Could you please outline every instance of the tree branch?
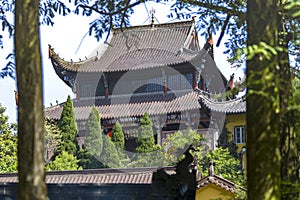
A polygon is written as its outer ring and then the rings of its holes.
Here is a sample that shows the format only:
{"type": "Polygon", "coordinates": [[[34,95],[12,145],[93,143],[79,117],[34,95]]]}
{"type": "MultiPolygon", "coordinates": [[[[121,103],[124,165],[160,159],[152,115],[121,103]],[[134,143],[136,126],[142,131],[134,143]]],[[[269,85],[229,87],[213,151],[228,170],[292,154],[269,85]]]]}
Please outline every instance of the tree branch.
{"type": "Polygon", "coordinates": [[[214,10],[219,11],[226,13],[231,16],[237,16],[241,18],[242,19],[246,19],[246,13],[243,13],[245,12],[235,10],[220,6],[211,4],[212,3],[205,3],[200,1],[194,0],[182,0],[182,2],[187,3],[191,5],[197,5],[195,6],[205,7],[205,8],[214,10]]]}
{"type": "Polygon", "coordinates": [[[83,5],[79,5],[77,6],[85,9],[89,9],[92,10],[101,15],[108,15],[110,16],[121,13],[122,12],[134,7],[138,5],[143,2],[145,1],[141,0],[139,1],[138,1],[129,5],[129,4],[123,8],[117,10],[113,12],[108,12],[110,13],[103,11],[101,11],[91,6],[83,5]]]}
{"type": "MultiPolygon", "coordinates": [[[[120,25],[121,29],[123,26],[124,23],[125,25],[125,19],[126,11],[124,11],[124,14],[123,12],[122,17],[120,25]]],[[[126,0],[126,7],[129,7],[130,5],[129,6],[130,0],[126,0]]]]}
{"type": "Polygon", "coordinates": [[[226,28],[229,22],[231,16],[229,15],[227,15],[226,20],[224,22],[221,32],[220,36],[217,42],[216,46],[219,47],[220,44],[223,37],[225,33],[226,28]]]}

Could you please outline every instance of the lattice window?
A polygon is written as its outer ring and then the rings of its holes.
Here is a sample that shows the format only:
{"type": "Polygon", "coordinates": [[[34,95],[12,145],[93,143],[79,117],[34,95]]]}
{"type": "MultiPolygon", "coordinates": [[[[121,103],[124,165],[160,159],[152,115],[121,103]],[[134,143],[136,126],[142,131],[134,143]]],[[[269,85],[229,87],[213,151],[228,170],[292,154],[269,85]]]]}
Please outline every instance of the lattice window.
{"type": "Polygon", "coordinates": [[[181,83],[180,85],[182,86],[180,86],[182,90],[188,89],[192,89],[193,79],[193,75],[191,74],[185,74],[180,77],[181,79],[181,83]]]}
{"type": "Polygon", "coordinates": [[[234,142],[237,144],[241,144],[246,142],[246,137],[245,126],[235,126],[234,129],[234,142]]]}

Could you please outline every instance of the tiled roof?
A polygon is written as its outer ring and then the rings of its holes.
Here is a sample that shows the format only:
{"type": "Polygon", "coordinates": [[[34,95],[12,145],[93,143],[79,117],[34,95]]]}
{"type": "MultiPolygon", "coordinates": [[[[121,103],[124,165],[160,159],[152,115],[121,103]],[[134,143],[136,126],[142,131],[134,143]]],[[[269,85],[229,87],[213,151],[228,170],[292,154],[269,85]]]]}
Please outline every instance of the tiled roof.
{"type": "MultiPolygon", "coordinates": [[[[92,72],[111,72],[142,69],[170,65],[174,65],[184,63],[192,59],[198,52],[190,50],[189,47],[192,39],[197,40],[194,33],[195,29],[193,21],[187,21],[185,22],[181,22],[166,24],[161,24],[157,25],[153,28],[152,26],[139,26],[127,28],[123,30],[118,29],[113,31],[107,42],[103,45],[100,53],[94,57],[83,61],[77,62],[65,61],[58,56],[50,46],[49,51],[49,55],[53,64],[69,71],[92,72]]],[[[198,46],[195,50],[199,50],[198,46]]]]}
{"type": "Polygon", "coordinates": [[[110,96],[107,98],[92,98],[90,97],[86,98],[82,98],[74,100],[73,104],[77,107],[81,107],[93,105],[100,106],[115,104],[123,104],[130,103],[130,104],[146,102],[156,102],[167,101],[171,101],[178,97],[185,95],[188,92],[184,91],[186,92],[179,92],[173,93],[175,92],[169,92],[165,94],[163,92],[153,93],[134,94],[132,95],[114,95],[110,96]]]}
{"type": "MultiPolygon", "coordinates": [[[[146,112],[150,115],[164,114],[182,111],[192,110],[201,108],[198,98],[198,94],[195,92],[190,92],[183,95],[172,98],[168,96],[166,101],[164,98],[155,100],[149,101],[146,99],[141,98],[140,101],[129,103],[104,104],[96,105],[96,106],[102,119],[136,116],[142,116],[146,112]]],[[[89,104],[91,105],[85,106],[76,106],[74,107],[76,119],[79,120],[83,120],[87,119],[91,111],[93,105],[89,104]]],[[[63,109],[63,105],[56,105],[58,106],[50,107],[45,109],[45,114],[46,118],[56,119],[60,119],[60,115],[63,109]]],[[[106,101],[105,99],[102,100],[106,101]]]]}
{"type": "Polygon", "coordinates": [[[244,97],[236,98],[237,99],[227,100],[228,101],[223,100],[217,101],[219,100],[214,100],[201,92],[201,91],[198,90],[199,96],[199,98],[204,104],[206,106],[211,110],[216,112],[229,113],[227,114],[234,113],[241,113],[246,112],[246,102],[244,97]]]}
{"type": "MultiPolygon", "coordinates": [[[[86,183],[101,184],[151,184],[152,182],[153,171],[154,171],[158,168],[131,168],[127,169],[99,169],[93,170],[71,171],[60,171],[46,172],[46,184],[84,184],[86,183]]],[[[18,177],[17,173],[9,173],[7,174],[0,174],[0,183],[14,183],[18,182],[18,177]]],[[[165,171],[170,174],[175,173],[174,167],[164,167],[165,171]]]]}
{"type": "Polygon", "coordinates": [[[211,175],[213,176],[208,176],[202,179],[197,183],[197,187],[200,188],[204,187],[210,184],[213,184],[217,186],[233,193],[237,192],[236,191],[236,185],[233,183],[221,177],[216,175],[211,175]]]}

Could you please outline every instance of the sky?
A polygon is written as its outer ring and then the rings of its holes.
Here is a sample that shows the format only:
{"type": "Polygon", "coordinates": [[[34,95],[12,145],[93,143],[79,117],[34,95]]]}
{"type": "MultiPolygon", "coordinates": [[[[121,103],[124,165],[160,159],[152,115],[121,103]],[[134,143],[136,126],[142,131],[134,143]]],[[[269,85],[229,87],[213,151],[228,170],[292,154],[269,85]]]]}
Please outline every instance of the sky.
{"type": "MultiPolygon", "coordinates": [[[[70,60],[79,61],[79,58],[83,59],[91,54],[97,48],[103,43],[102,41],[98,42],[95,37],[86,35],[89,29],[89,23],[93,20],[90,18],[79,16],[70,13],[68,16],[56,16],[54,19],[54,26],[40,26],[41,40],[41,51],[43,71],[43,101],[45,107],[49,107],[51,102],[54,106],[57,100],[60,103],[66,101],[68,95],[74,98],[75,96],[70,89],[56,74],[49,58],[48,57],[48,44],[50,44],[59,55],[66,60],[70,60]]],[[[134,13],[130,19],[131,25],[142,25],[149,24],[150,20],[147,13],[153,8],[155,11],[156,23],[166,23],[172,21],[165,16],[168,10],[168,8],[161,5],[157,5],[150,2],[146,2],[146,5],[140,5],[134,9],[134,13]]],[[[17,90],[16,83],[12,78],[8,77],[0,80],[0,101],[1,105],[7,108],[5,114],[9,116],[9,122],[17,122],[17,108],[15,103],[14,90],[17,90]]],[[[222,44],[219,48],[214,47],[215,60],[217,65],[228,80],[230,74],[235,73],[237,77],[242,77],[243,73],[241,69],[231,68],[230,64],[226,62],[227,56],[223,54],[225,48],[222,44]]],[[[0,69],[4,68],[7,61],[5,58],[9,52],[12,52],[12,41],[8,37],[4,38],[4,49],[0,49],[0,69]]],[[[202,48],[206,39],[199,36],[200,45],[202,48]]],[[[218,39],[218,35],[214,35],[213,37],[215,41],[218,39]]],[[[223,38],[223,42],[227,39],[223,38]]]]}

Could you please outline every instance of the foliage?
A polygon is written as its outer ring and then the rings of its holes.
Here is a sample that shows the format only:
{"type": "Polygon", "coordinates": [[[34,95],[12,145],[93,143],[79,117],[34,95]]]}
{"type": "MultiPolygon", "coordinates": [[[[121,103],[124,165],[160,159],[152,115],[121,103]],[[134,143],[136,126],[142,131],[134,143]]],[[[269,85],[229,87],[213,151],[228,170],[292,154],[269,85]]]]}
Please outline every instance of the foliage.
{"type": "Polygon", "coordinates": [[[0,135],[0,173],[15,172],[17,171],[17,165],[18,161],[17,156],[17,136],[12,134],[13,133],[5,133],[0,135]]]}
{"type": "Polygon", "coordinates": [[[293,81],[292,84],[292,95],[293,97],[291,103],[290,101],[289,110],[290,110],[296,111],[294,113],[294,129],[296,133],[296,141],[298,154],[300,154],[300,121],[298,120],[300,117],[300,79],[298,74],[296,74],[296,76],[293,81]]]}
{"type": "Polygon", "coordinates": [[[118,152],[119,157],[120,161],[120,167],[124,168],[127,167],[128,163],[132,162],[131,161],[129,157],[127,156],[129,156],[125,151],[125,140],[124,133],[120,124],[118,120],[113,127],[112,130],[112,135],[111,139],[115,146],[118,152]]]}
{"type": "Polygon", "coordinates": [[[78,166],[78,162],[79,162],[76,158],[76,157],[69,153],[65,151],[63,151],[57,156],[56,156],[55,160],[50,163],[46,166],[46,170],[48,171],[52,171],[69,170],[79,170],[82,168],[78,166]]]}
{"type": "Polygon", "coordinates": [[[102,132],[100,123],[100,119],[98,109],[97,111],[96,107],[93,107],[91,112],[87,120],[87,125],[86,123],[87,129],[87,135],[85,139],[85,145],[86,149],[91,155],[95,156],[96,159],[100,159],[100,156],[102,151],[103,145],[102,136],[102,132]]]}
{"type": "MultiPolygon", "coordinates": [[[[14,56],[11,52],[11,54],[7,55],[6,60],[8,60],[8,61],[5,67],[3,68],[2,69],[0,73],[0,77],[3,78],[9,76],[14,79],[15,79],[15,67],[14,60],[14,56]]],[[[1,35],[0,37],[0,47],[1,45],[1,35]]]]}
{"type": "MultiPolygon", "coordinates": [[[[252,53],[247,61],[247,80],[248,84],[247,111],[247,129],[248,133],[247,138],[248,158],[248,180],[249,198],[254,199],[258,197],[262,199],[278,199],[283,194],[284,188],[280,188],[283,182],[288,181],[295,182],[295,176],[296,166],[295,146],[294,134],[292,130],[293,124],[293,114],[287,110],[289,100],[291,97],[290,91],[291,83],[291,67],[293,64],[289,57],[289,53],[293,55],[295,51],[294,47],[298,48],[297,54],[299,55],[299,23],[299,19],[295,19],[291,17],[291,13],[286,6],[290,1],[266,1],[262,2],[258,1],[248,1],[247,19],[248,29],[248,53],[252,53]],[[261,120],[256,120],[258,115],[261,120]]],[[[287,199],[295,199],[297,196],[290,197],[287,199]]]]}
{"type": "Polygon", "coordinates": [[[200,18],[197,23],[200,34],[205,35],[207,39],[210,33],[216,34],[221,33],[217,41],[217,46],[219,46],[224,35],[229,36],[229,40],[225,42],[226,49],[225,53],[230,55],[230,62],[240,65],[242,62],[239,57],[237,60],[237,50],[241,49],[246,47],[246,40],[247,36],[246,31],[246,23],[245,19],[246,9],[246,0],[222,0],[202,1],[189,0],[185,1],[178,1],[172,5],[171,10],[169,17],[174,18],[183,19],[187,19],[194,15],[200,18]]]}
{"type": "Polygon", "coordinates": [[[103,144],[102,133],[100,122],[100,118],[98,110],[94,107],[93,107],[91,112],[87,120],[86,127],[87,125],[87,135],[85,139],[83,147],[79,150],[77,154],[77,158],[79,159],[79,165],[84,169],[94,169],[103,167],[99,160],[100,160],[100,156],[103,148],[103,144]]]}
{"type": "Polygon", "coordinates": [[[148,153],[155,150],[155,143],[154,136],[151,119],[150,118],[147,112],[141,117],[140,122],[140,124],[138,132],[138,137],[136,140],[137,143],[136,152],[141,153],[148,153]]]}
{"type": "Polygon", "coordinates": [[[229,143],[228,135],[229,133],[227,129],[226,124],[228,122],[225,122],[222,131],[218,139],[218,143],[217,147],[219,147],[224,148],[222,149],[228,148],[228,149],[230,153],[233,157],[237,158],[239,157],[237,151],[237,147],[235,143],[231,141],[229,143]]]}
{"type": "MultiPolygon", "coordinates": [[[[194,15],[195,16],[200,17],[197,24],[201,35],[205,35],[208,39],[210,33],[216,34],[220,34],[217,43],[218,47],[225,35],[229,36],[227,41],[225,43],[226,49],[224,53],[229,54],[229,60],[233,66],[240,66],[245,61],[247,52],[246,51],[247,28],[246,21],[247,7],[246,9],[247,1],[245,0],[221,0],[203,1],[188,0],[184,1],[177,1],[172,5],[170,14],[168,15],[170,18],[187,19],[194,15]]],[[[300,29],[299,16],[299,3],[295,0],[290,0],[288,1],[278,1],[279,6],[278,13],[282,22],[284,31],[278,34],[283,38],[287,38],[289,41],[288,49],[290,55],[294,55],[295,60],[294,67],[299,67],[300,53],[300,45],[299,41],[300,37],[299,31],[300,29]]],[[[271,47],[264,41],[260,41],[260,44],[255,44],[257,48],[249,46],[253,50],[261,51],[261,53],[272,53],[273,49],[278,50],[277,47],[271,47]]]]}
{"type": "Polygon", "coordinates": [[[198,154],[202,151],[202,145],[204,141],[205,143],[205,139],[202,134],[197,133],[197,131],[191,129],[187,129],[189,130],[178,131],[171,135],[167,137],[167,143],[163,145],[165,149],[166,152],[171,156],[176,159],[176,163],[178,158],[180,158],[189,146],[192,145],[196,151],[198,151],[197,155],[198,154]]]}
{"type": "MultiPolygon", "coordinates": [[[[54,25],[53,18],[55,17],[55,13],[65,16],[71,11],[66,4],[59,0],[39,0],[39,13],[40,19],[39,17],[40,24],[47,25],[54,25]]],[[[1,28],[2,32],[7,32],[10,39],[14,34],[15,25],[12,20],[14,18],[8,17],[15,13],[15,2],[12,0],[1,0],[0,7],[0,20],[1,28]]],[[[13,53],[9,53],[6,58],[8,61],[4,68],[0,72],[0,77],[3,78],[9,76],[15,80],[15,58],[13,53]]],[[[0,48],[4,48],[3,38],[6,36],[0,32],[0,48]]]]}
{"type": "Polygon", "coordinates": [[[113,127],[112,130],[112,137],[111,139],[112,141],[115,145],[118,151],[123,151],[125,147],[125,143],[124,134],[122,130],[122,128],[118,120],[113,127]]]}
{"type": "MultiPolygon", "coordinates": [[[[292,97],[290,100],[288,110],[292,113],[293,119],[291,126],[290,131],[292,134],[289,135],[289,140],[295,140],[294,144],[296,145],[292,147],[292,144],[286,145],[288,147],[287,151],[289,158],[290,165],[288,165],[290,171],[295,171],[291,169],[300,169],[299,156],[300,158],[300,124],[299,120],[300,116],[300,81],[298,73],[296,73],[294,78],[292,81],[292,86],[291,91],[292,97]]],[[[289,199],[299,195],[300,193],[299,181],[297,181],[298,178],[296,174],[295,176],[291,176],[290,181],[286,180],[280,180],[282,181],[281,186],[282,187],[281,192],[281,197],[284,199],[289,199]]]]}
{"type": "Polygon", "coordinates": [[[9,116],[5,115],[6,108],[1,105],[1,102],[0,105],[0,134],[4,134],[9,133],[16,131],[16,124],[13,123],[13,124],[8,123],[9,116]]]}
{"type": "MultiPolygon", "coordinates": [[[[218,47],[225,35],[229,36],[225,43],[226,49],[224,53],[229,54],[229,61],[234,65],[240,66],[245,60],[245,54],[247,34],[246,29],[246,24],[247,0],[218,0],[206,1],[184,0],[180,0],[173,3],[167,16],[174,19],[190,19],[192,15],[199,17],[197,24],[200,34],[204,35],[208,38],[210,33],[216,34],[220,34],[217,43],[218,47]]],[[[81,1],[75,0],[74,3],[75,8],[73,12],[78,15],[82,15],[87,17],[96,16],[96,18],[90,23],[89,34],[94,36],[99,40],[107,33],[106,40],[112,28],[120,28],[127,27],[130,23],[129,19],[133,12],[133,8],[140,4],[145,4],[145,1],[135,1],[135,2],[119,0],[115,1],[105,1],[101,0],[89,1],[81,1]]],[[[295,55],[295,60],[297,64],[300,58],[299,47],[299,40],[300,36],[299,31],[300,27],[299,22],[299,3],[295,0],[283,1],[283,12],[280,11],[279,14],[284,22],[287,34],[290,38],[289,50],[291,55],[295,55]]],[[[51,1],[43,0],[40,3],[40,24],[53,25],[53,20],[55,14],[66,15],[71,12],[73,6],[64,3],[58,0],[51,1]]],[[[6,13],[14,13],[14,4],[9,0],[4,0],[0,8],[0,20],[2,23],[2,30],[9,32],[10,37],[13,35],[14,27],[12,23],[7,20],[6,13]]],[[[7,76],[8,74],[14,77],[14,62],[10,62],[0,76],[7,76]]],[[[161,1],[152,1],[158,3],[166,3],[161,1]]],[[[2,35],[0,35],[0,46],[1,42],[2,35]]]]}
{"type": "Polygon", "coordinates": [[[12,126],[14,125],[8,123],[8,118],[4,113],[6,109],[0,104],[0,173],[15,172],[17,171],[17,137],[13,132],[12,126]]]}
{"type": "Polygon", "coordinates": [[[133,12],[132,8],[137,5],[144,1],[137,1],[133,3],[130,1],[117,0],[113,1],[105,1],[101,0],[91,1],[81,1],[75,0],[75,14],[81,14],[84,16],[90,16],[95,13],[100,16],[90,23],[90,27],[89,32],[90,35],[94,34],[98,41],[100,40],[105,32],[110,32],[113,27],[117,28],[129,26],[129,17],[133,12]]]}
{"type": "Polygon", "coordinates": [[[128,167],[150,167],[169,166],[174,165],[178,159],[166,153],[164,149],[158,146],[156,146],[156,150],[151,152],[146,153],[142,153],[136,154],[132,160],[128,165],[128,167]]]}
{"type": "Polygon", "coordinates": [[[45,146],[45,153],[44,157],[46,164],[48,164],[54,154],[55,150],[57,146],[61,141],[61,132],[58,127],[57,124],[58,123],[53,122],[55,121],[45,120],[45,132],[44,136],[45,146]]]}
{"type": "Polygon", "coordinates": [[[212,160],[214,164],[214,174],[218,175],[238,185],[243,185],[245,184],[240,162],[240,161],[232,156],[228,150],[229,149],[224,149],[220,147],[206,154],[200,162],[200,164],[202,171],[203,175],[201,176],[207,176],[208,174],[209,164],[212,160]]]}
{"type": "Polygon", "coordinates": [[[118,153],[115,147],[115,146],[111,140],[112,139],[108,136],[103,136],[103,148],[102,152],[100,156],[100,161],[104,167],[106,167],[115,168],[120,166],[120,162],[118,153]]]}
{"type": "Polygon", "coordinates": [[[62,134],[61,139],[61,143],[58,145],[56,154],[58,154],[63,151],[65,151],[73,155],[76,155],[77,147],[77,131],[78,133],[77,127],[74,110],[73,103],[69,95],[65,104],[64,104],[60,119],[58,126],[62,134]]]}
{"type": "MultiPolygon", "coordinates": [[[[184,18],[188,18],[192,15],[196,14],[201,17],[197,25],[203,30],[202,34],[206,34],[208,37],[209,32],[215,32],[219,30],[221,34],[217,43],[221,40],[225,33],[230,35],[230,40],[226,42],[227,50],[231,57],[231,61],[234,62],[241,59],[237,53],[237,49],[241,49],[245,47],[246,37],[246,25],[245,21],[246,9],[246,0],[223,1],[219,0],[203,1],[198,1],[188,0],[186,1],[176,1],[172,7],[171,13],[170,17],[184,18]]],[[[100,14],[98,19],[91,23],[90,34],[94,31],[95,35],[98,40],[102,36],[105,31],[109,31],[113,25],[120,27],[126,26],[129,22],[127,20],[132,11],[131,8],[136,5],[144,1],[137,1],[131,5],[129,1],[119,1],[105,2],[100,0],[92,2],[88,1],[75,1],[76,10],[78,15],[81,10],[83,15],[90,16],[94,13],[100,14]]],[[[299,4],[294,0],[289,1],[279,1],[284,3],[276,10],[284,23],[283,22],[284,31],[279,31],[280,37],[288,39],[288,45],[289,53],[295,57],[295,67],[299,62],[299,8],[299,4]]],[[[270,114],[269,116],[276,117],[280,110],[277,93],[278,87],[273,87],[273,84],[281,83],[282,80],[278,80],[277,71],[275,69],[278,65],[274,65],[272,70],[267,67],[263,70],[257,70],[262,75],[258,77],[265,77],[262,81],[256,76],[251,80],[258,80],[257,85],[262,86],[259,90],[254,92],[250,90],[249,94],[252,95],[255,93],[270,101],[264,109],[276,111],[274,115],[270,114]],[[275,107],[269,105],[274,103],[275,107]]],[[[280,51],[275,45],[271,45],[263,39],[260,42],[264,41],[266,45],[258,44],[250,44],[248,49],[254,49],[254,54],[265,55],[267,59],[270,56],[274,56],[273,50],[280,51]]],[[[1,6],[2,11],[0,17],[2,26],[2,30],[11,30],[5,20],[5,12],[9,12],[14,13],[14,8],[4,0],[1,6]]],[[[256,62],[255,66],[269,66],[264,63],[256,62]]],[[[257,26],[267,20],[269,16],[256,23],[257,26]]],[[[46,8],[44,13],[49,14],[51,20],[52,14],[46,8]]],[[[259,16],[248,14],[249,18],[259,16]]],[[[263,137],[266,134],[259,131],[263,137]]],[[[269,119],[270,118],[262,116],[263,119],[269,119]]],[[[49,2],[56,2],[54,1],[46,1],[46,5],[49,2]]],[[[247,36],[254,34],[252,31],[247,36]]],[[[259,32],[262,36],[265,32],[259,32]]],[[[59,6],[53,6],[59,9],[60,11],[59,6]]],[[[264,55],[259,57],[264,59],[264,55]]],[[[262,107],[266,104],[261,103],[262,107]]],[[[276,35],[272,33],[268,35],[276,35]]],[[[242,55],[247,51],[243,51],[242,55]]],[[[255,102],[253,99],[249,101],[255,102]]],[[[268,124],[268,120],[264,121],[268,124]]],[[[270,126],[268,128],[273,129],[270,126]]]]}
{"type": "Polygon", "coordinates": [[[102,168],[103,166],[97,158],[93,155],[83,146],[83,148],[78,151],[77,156],[78,161],[79,159],[78,165],[84,169],[95,169],[102,168]]]}
{"type": "Polygon", "coordinates": [[[202,152],[202,144],[205,140],[204,137],[195,131],[190,129],[187,130],[181,131],[176,132],[168,137],[166,142],[162,146],[156,145],[154,147],[155,151],[144,153],[140,153],[136,155],[131,163],[129,163],[128,167],[141,167],[162,166],[169,166],[176,165],[177,162],[183,158],[183,154],[191,144],[197,152],[193,153],[199,157],[202,152]]]}
{"type": "Polygon", "coordinates": [[[247,195],[247,191],[242,188],[239,188],[239,186],[236,190],[236,194],[234,198],[234,200],[247,200],[248,199],[247,195]]]}
{"type": "Polygon", "coordinates": [[[54,25],[53,18],[55,17],[55,13],[57,13],[60,15],[65,16],[72,11],[71,10],[69,7],[71,5],[66,5],[66,4],[59,0],[55,0],[49,1],[45,0],[41,0],[39,4],[40,24],[45,25],[49,25],[53,26],[54,25]]]}
{"type": "Polygon", "coordinates": [[[279,13],[281,17],[283,21],[284,19],[284,30],[280,33],[281,37],[281,39],[286,39],[288,42],[288,49],[289,55],[290,55],[295,58],[294,62],[290,62],[290,66],[294,68],[299,69],[300,65],[299,63],[300,59],[300,16],[299,12],[300,8],[299,1],[295,0],[290,0],[288,1],[284,1],[284,4],[282,5],[284,9],[282,10],[285,12],[279,12],[279,13]]]}

